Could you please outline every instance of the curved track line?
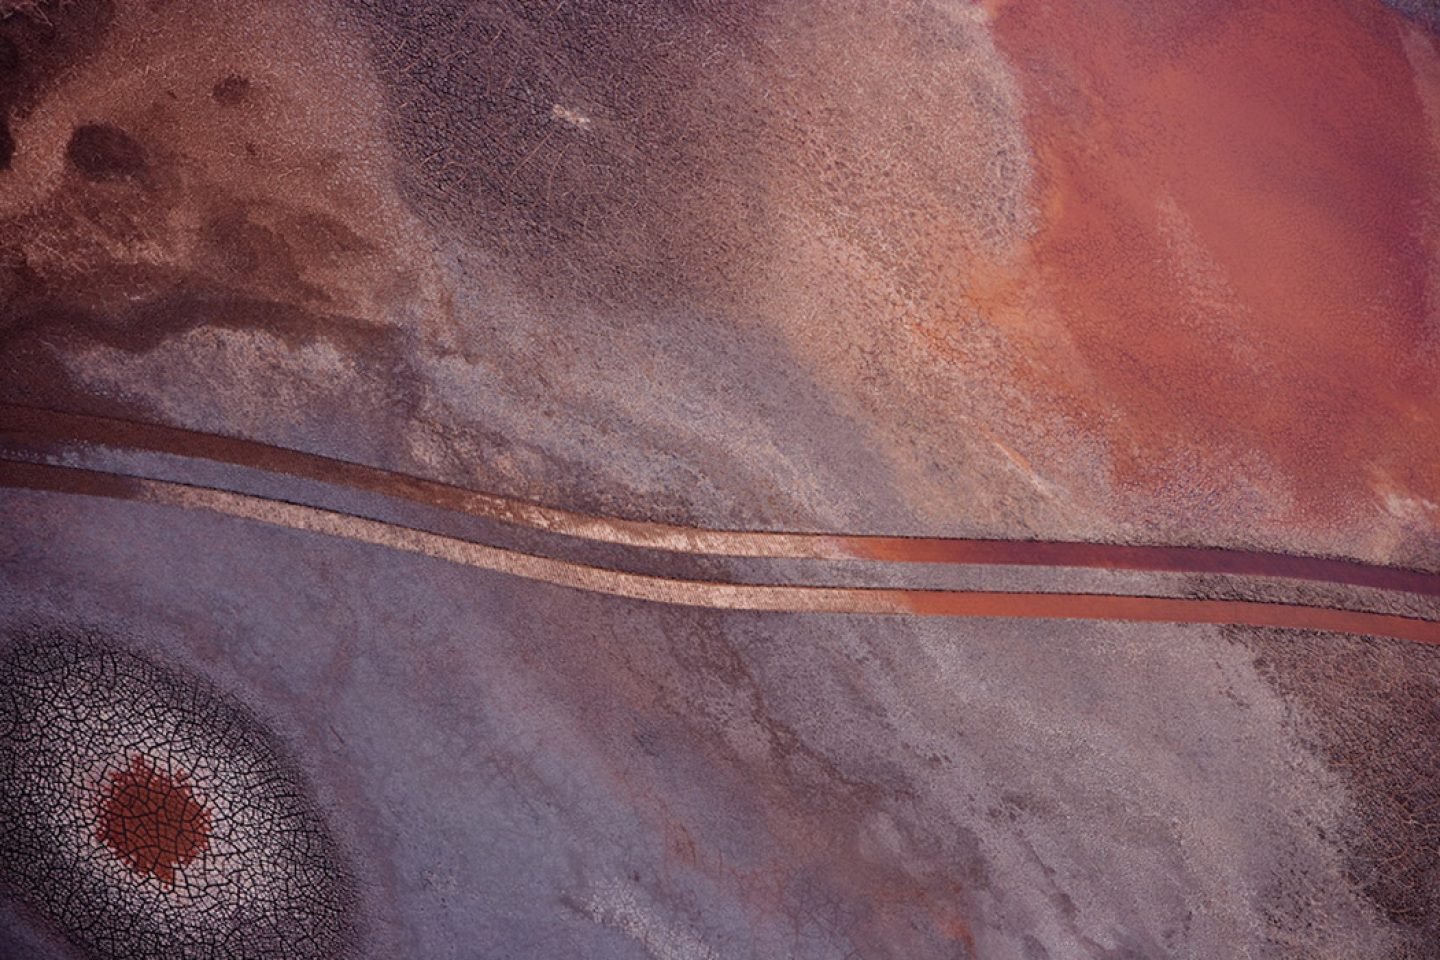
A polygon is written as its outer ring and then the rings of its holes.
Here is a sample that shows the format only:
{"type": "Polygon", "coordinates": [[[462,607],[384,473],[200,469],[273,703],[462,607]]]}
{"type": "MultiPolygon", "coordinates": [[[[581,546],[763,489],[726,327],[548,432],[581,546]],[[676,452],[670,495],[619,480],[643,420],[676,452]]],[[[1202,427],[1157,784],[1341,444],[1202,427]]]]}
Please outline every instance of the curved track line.
{"type": "Polygon", "coordinates": [[[556,534],[624,546],[696,554],[776,559],[870,560],[905,563],[1039,566],[1286,578],[1440,596],[1440,574],[1342,559],[1214,548],[1092,543],[698,529],[671,524],[597,517],[494,494],[483,493],[350,462],[256,442],[159,425],[0,403],[0,436],[38,437],[50,442],[88,443],[205,460],[342,486],[556,534]]]}
{"type": "Polygon", "coordinates": [[[1225,624],[1317,630],[1388,637],[1440,645],[1440,623],[1400,616],[1253,601],[1160,598],[1095,594],[925,590],[734,584],[666,578],[621,572],[492,547],[455,537],[318,508],[193,485],[126,477],[92,470],[3,461],[0,465],[0,485],[201,510],[279,527],[380,546],[560,586],[645,601],[724,610],[1076,620],[1225,624]]]}

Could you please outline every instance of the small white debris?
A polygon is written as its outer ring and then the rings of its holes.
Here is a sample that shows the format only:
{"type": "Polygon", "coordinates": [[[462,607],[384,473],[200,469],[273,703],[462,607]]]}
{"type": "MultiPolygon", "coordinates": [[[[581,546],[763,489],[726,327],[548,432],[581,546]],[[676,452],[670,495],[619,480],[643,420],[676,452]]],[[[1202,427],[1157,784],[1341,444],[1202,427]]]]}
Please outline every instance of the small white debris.
{"type": "Polygon", "coordinates": [[[576,110],[569,108],[557,103],[552,108],[552,116],[581,129],[588,128],[592,122],[590,118],[576,110]]]}

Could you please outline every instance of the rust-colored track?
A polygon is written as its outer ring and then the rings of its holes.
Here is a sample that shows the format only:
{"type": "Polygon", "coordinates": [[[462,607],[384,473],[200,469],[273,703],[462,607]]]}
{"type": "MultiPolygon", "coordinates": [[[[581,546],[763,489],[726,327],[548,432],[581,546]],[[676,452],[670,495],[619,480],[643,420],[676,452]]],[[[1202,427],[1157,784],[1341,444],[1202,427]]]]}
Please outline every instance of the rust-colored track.
{"type": "Polygon", "coordinates": [[[350,462],[251,441],[171,427],[0,403],[0,437],[33,437],[52,443],[89,444],[211,461],[355,489],[474,516],[577,538],[639,548],[734,557],[843,560],[862,559],[900,563],[1037,566],[1284,578],[1440,596],[1440,574],[1342,559],[1211,548],[1071,542],[718,530],[592,516],[497,495],[483,493],[350,462]]]}
{"type": "MultiPolygon", "coordinates": [[[[1409,617],[1304,605],[1248,601],[1063,593],[890,589],[764,584],[739,584],[647,576],[503,549],[461,538],[321,508],[191,484],[126,476],[93,470],[9,461],[0,463],[0,485],[134,501],[200,510],[400,550],[557,585],[654,602],[720,609],[830,613],[1214,623],[1295,628],[1383,636],[1423,643],[1440,643],[1440,623],[1409,617]]],[[[766,540],[768,533],[725,534],[766,540]]],[[[685,528],[639,525],[684,533],[685,528]]],[[[307,455],[284,451],[289,456],[307,459],[307,455]]]]}

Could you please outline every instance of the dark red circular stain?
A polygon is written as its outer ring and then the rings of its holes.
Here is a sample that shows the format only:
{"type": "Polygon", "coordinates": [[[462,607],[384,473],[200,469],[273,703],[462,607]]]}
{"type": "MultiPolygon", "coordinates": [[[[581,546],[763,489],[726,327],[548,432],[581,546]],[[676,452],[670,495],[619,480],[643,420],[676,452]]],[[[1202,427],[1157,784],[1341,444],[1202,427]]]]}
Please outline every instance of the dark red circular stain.
{"type": "Polygon", "coordinates": [[[100,801],[97,837],[137,874],[152,876],[168,885],[174,885],[176,869],[188,864],[206,848],[211,819],[209,811],[194,796],[182,775],[173,778],[156,770],[143,756],[131,756],[129,767],[112,774],[104,786],[100,801]]]}

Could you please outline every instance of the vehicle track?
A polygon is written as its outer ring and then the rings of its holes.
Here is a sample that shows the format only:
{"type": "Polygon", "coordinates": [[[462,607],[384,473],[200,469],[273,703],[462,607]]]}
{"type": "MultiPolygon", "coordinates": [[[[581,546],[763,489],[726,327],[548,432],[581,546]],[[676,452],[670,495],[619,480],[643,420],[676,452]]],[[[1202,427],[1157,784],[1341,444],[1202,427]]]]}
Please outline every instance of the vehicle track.
{"type": "Polygon", "coordinates": [[[0,438],[39,438],[53,444],[90,444],[204,460],[365,491],[418,504],[576,538],[638,548],[731,557],[842,560],[864,559],[884,562],[1000,566],[1011,565],[1287,578],[1440,597],[1440,574],[1338,558],[1204,547],[767,531],[730,531],[588,515],[499,495],[484,493],[360,464],[253,441],[154,424],[0,403],[0,438]]]}
{"type": "MultiPolygon", "coordinates": [[[[0,486],[74,494],[193,509],[395,549],[566,587],[661,603],[720,609],[822,613],[1225,624],[1316,630],[1389,637],[1423,643],[1440,643],[1440,621],[1308,604],[1087,593],[858,587],[736,583],[638,574],[492,546],[474,540],[332,509],[202,485],[16,459],[8,452],[0,463],[0,486]]],[[[106,445],[204,459],[309,478],[587,539],[678,552],[757,557],[851,559],[958,564],[1006,564],[1271,576],[1440,595],[1440,576],[1333,559],[1216,550],[1067,543],[697,530],[671,525],[595,518],[251,442],[157,426],[0,406],[0,436],[42,436],[51,442],[106,445]]]]}

